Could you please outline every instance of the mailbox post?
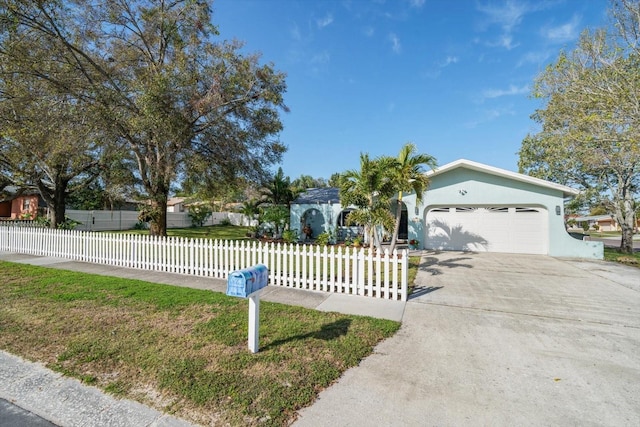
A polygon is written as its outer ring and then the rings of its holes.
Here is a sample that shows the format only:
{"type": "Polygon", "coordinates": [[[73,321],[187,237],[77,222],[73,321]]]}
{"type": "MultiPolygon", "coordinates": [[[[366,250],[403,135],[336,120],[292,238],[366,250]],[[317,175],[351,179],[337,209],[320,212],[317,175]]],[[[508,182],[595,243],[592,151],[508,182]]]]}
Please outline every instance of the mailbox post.
{"type": "Polygon", "coordinates": [[[268,285],[268,270],[266,266],[259,264],[252,267],[232,272],[228,275],[227,295],[249,299],[248,338],[248,348],[253,354],[259,351],[259,311],[260,295],[259,291],[268,285]]]}

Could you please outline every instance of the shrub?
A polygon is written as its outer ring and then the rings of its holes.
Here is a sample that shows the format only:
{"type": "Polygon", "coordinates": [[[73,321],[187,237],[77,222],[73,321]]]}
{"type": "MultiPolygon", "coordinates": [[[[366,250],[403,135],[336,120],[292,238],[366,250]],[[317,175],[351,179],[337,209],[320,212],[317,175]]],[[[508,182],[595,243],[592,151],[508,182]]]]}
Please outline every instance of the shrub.
{"type": "Polygon", "coordinates": [[[210,206],[204,205],[193,205],[189,207],[188,215],[192,222],[192,226],[197,227],[203,227],[204,223],[212,214],[212,210],[210,206]]]}
{"type": "Polygon", "coordinates": [[[285,230],[282,234],[282,236],[283,240],[287,243],[293,243],[297,241],[298,237],[296,231],[292,230],[285,230]]]}
{"type": "MultiPolygon", "coordinates": [[[[57,225],[57,228],[60,229],[70,230],[75,229],[77,225],[81,224],[81,222],[76,221],[72,219],[65,215],[65,220],[57,225]]],[[[48,228],[51,226],[51,222],[49,218],[44,216],[41,216],[36,219],[38,225],[44,227],[48,228]]]]}
{"type": "Polygon", "coordinates": [[[229,226],[233,225],[230,219],[228,218],[224,218],[224,219],[220,221],[220,225],[225,226],[229,226]]]}
{"type": "Polygon", "coordinates": [[[319,234],[316,238],[316,239],[315,243],[322,246],[326,246],[329,244],[331,237],[329,233],[325,232],[319,234]]]}
{"type": "Polygon", "coordinates": [[[138,221],[133,227],[134,230],[146,230],[149,228],[149,224],[146,222],[138,221]]]}

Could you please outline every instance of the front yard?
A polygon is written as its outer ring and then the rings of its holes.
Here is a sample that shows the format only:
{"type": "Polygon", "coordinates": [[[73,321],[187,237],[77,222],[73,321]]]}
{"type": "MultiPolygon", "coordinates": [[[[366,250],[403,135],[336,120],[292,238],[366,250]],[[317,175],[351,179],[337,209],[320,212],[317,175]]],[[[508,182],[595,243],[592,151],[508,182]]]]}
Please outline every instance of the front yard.
{"type": "Polygon", "coordinates": [[[394,334],[400,326],[398,322],[323,312],[268,302],[261,303],[260,353],[250,354],[247,349],[247,301],[212,292],[8,263],[0,263],[3,276],[0,280],[0,300],[4,301],[0,314],[0,348],[34,361],[120,396],[131,398],[186,419],[206,425],[284,425],[290,422],[297,409],[310,404],[321,390],[327,387],[347,369],[369,354],[378,342],[394,334]]]}
{"type": "Polygon", "coordinates": [[[632,254],[622,254],[619,250],[605,247],[604,252],[604,259],[607,261],[615,262],[624,264],[640,268],[640,251],[636,251],[632,254]]]}

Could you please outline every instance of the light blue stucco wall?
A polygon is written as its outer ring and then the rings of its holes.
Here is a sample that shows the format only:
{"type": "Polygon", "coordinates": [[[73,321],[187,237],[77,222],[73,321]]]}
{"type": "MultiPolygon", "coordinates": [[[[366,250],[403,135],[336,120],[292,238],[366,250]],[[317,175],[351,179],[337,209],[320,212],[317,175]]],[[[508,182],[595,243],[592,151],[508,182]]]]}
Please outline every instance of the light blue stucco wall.
{"type": "Polygon", "coordinates": [[[429,188],[420,205],[416,205],[415,194],[405,196],[403,200],[407,206],[409,217],[409,239],[418,239],[424,246],[426,213],[434,207],[451,206],[530,206],[545,207],[548,217],[548,255],[559,257],[603,259],[603,243],[582,241],[572,238],[566,231],[564,221],[563,194],[561,190],[538,185],[461,167],[455,169],[432,176],[429,188]],[[557,206],[560,210],[558,215],[556,212],[557,206]]]}
{"type": "Polygon", "coordinates": [[[300,239],[304,238],[302,231],[303,226],[302,219],[305,213],[316,209],[322,216],[324,222],[316,221],[310,224],[313,229],[313,235],[314,237],[323,232],[334,232],[336,229],[336,223],[339,215],[343,208],[339,203],[327,204],[329,203],[314,203],[312,204],[292,204],[290,211],[290,229],[296,231],[300,239]]]}
{"type": "MultiPolygon", "coordinates": [[[[426,235],[426,216],[428,211],[434,207],[455,206],[492,206],[541,207],[545,209],[548,217],[548,255],[559,257],[599,259],[603,259],[603,246],[601,242],[580,241],[570,236],[566,231],[564,221],[564,207],[563,192],[559,189],[552,188],[463,167],[458,167],[430,177],[431,181],[428,190],[423,196],[422,202],[417,205],[415,194],[406,194],[403,198],[408,214],[408,238],[418,240],[423,248],[426,235]],[[555,213],[557,206],[560,210],[559,214],[555,213]]],[[[314,236],[323,231],[329,232],[335,231],[338,217],[343,208],[339,203],[316,203],[312,204],[291,204],[290,228],[297,231],[302,239],[302,217],[309,209],[317,209],[323,216],[325,220],[320,230],[314,229],[314,236]]]]}

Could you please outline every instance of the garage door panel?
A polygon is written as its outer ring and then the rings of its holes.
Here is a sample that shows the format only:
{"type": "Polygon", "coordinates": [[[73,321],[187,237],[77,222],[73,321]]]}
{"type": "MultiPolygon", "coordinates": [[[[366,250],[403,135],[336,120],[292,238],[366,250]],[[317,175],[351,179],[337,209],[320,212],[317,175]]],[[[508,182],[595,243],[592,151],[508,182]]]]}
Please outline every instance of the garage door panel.
{"type": "Polygon", "coordinates": [[[429,249],[448,250],[463,250],[486,251],[487,239],[483,236],[470,230],[478,228],[474,217],[464,217],[464,224],[455,218],[459,216],[454,211],[451,215],[439,213],[428,218],[427,229],[428,236],[426,241],[429,249]]]}
{"type": "Polygon", "coordinates": [[[425,246],[430,249],[525,253],[546,254],[548,250],[547,223],[546,209],[526,207],[522,208],[506,207],[459,207],[431,209],[427,214],[426,223],[427,224],[425,246]]]}

